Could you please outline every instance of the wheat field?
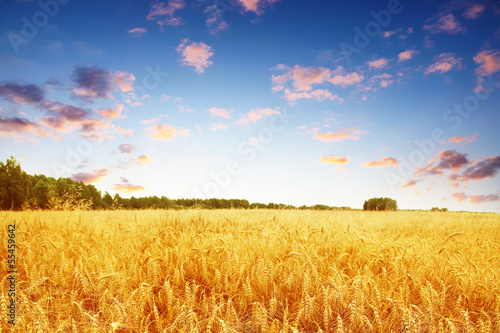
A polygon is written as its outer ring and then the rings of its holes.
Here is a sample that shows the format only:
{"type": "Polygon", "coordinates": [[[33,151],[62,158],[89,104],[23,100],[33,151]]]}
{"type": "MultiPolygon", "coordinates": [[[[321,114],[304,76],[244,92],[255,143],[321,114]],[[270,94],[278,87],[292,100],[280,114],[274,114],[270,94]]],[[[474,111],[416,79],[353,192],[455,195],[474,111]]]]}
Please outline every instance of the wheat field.
{"type": "Polygon", "coordinates": [[[7,320],[7,223],[17,223],[17,305],[15,332],[336,332],[500,332],[500,215],[481,213],[322,211],[233,210],[207,211],[189,210],[185,211],[131,211],[1,212],[2,238],[0,275],[2,279],[1,310],[1,328],[5,333],[14,330],[7,320]]]}

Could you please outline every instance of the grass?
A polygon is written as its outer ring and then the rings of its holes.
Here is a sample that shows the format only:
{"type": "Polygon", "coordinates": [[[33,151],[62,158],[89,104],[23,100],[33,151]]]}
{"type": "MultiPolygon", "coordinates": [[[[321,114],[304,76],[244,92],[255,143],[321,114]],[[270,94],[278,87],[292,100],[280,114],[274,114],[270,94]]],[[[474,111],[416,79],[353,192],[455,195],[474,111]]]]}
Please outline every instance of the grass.
{"type": "Polygon", "coordinates": [[[1,328],[7,332],[12,327],[7,323],[6,238],[7,223],[17,223],[17,332],[333,332],[499,332],[500,326],[500,215],[479,213],[319,211],[234,210],[218,211],[189,211],[0,212],[2,239],[0,273],[3,277],[1,295],[1,328]]]}

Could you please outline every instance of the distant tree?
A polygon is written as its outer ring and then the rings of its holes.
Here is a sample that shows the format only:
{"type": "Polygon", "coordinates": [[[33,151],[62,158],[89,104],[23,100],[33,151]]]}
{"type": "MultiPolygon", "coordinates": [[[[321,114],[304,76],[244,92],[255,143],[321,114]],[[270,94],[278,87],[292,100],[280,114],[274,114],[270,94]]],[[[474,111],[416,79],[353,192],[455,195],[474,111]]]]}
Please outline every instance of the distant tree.
{"type": "Polygon", "coordinates": [[[363,210],[374,211],[394,211],[398,209],[396,200],[390,198],[384,197],[380,197],[382,198],[372,198],[368,200],[365,201],[363,205],[363,210]]]}
{"type": "Polygon", "coordinates": [[[431,211],[438,212],[447,212],[448,210],[447,208],[443,208],[441,209],[437,207],[433,207],[432,206],[431,211]]]}
{"type": "Polygon", "coordinates": [[[18,161],[13,156],[9,159],[7,159],[6,163],[0,162],[0,208],[3,209],[20,210],[24,202],[28,200],[31,194],[31,184],[30,179],[26,172],[23,171],[18,161]]]}

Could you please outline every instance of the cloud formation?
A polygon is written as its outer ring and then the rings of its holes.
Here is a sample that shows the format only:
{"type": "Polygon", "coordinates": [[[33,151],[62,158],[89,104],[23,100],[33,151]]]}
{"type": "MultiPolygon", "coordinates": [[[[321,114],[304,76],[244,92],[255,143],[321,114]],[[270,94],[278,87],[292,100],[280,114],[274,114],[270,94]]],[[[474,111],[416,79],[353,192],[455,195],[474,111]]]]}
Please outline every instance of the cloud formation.
{"type": "Polygon", "coordinates": [[[12,103],[21,104],[37,104],[43,101],[45,94],[43,90],[39,87],[33,84],[23,84],[15,82],[6,82],[1,84],[0,85],[0,96],[12,103]]]}
{"type": "Polygon", "coordinates": [[[124,104],[116,104],[115,109],[106,109],[98,111],[96,112],[100,115],[107,120],[113,120],[122,117],[123,105],[124,104]]]}
{"type": "Polygon", "coordinates": [[[468,195],[463,192],[452,193],[452,198],[456,200],[458,202],[463,202],[467,200],[471,203],[474,204],[480,204],[494,202],[500,201],[500,195],[498,194],[482,195],[484,194],[468,195]]]}
{"type": "Polygon", "coordinates": [[[320,160],[322,163],[335,164],[340,165],[349,163],[350,157],[339,157],[333,154],[326,157],[321,157],[320,160]]]}
{"type": "Polygon", "coordinates": [[[380,58],[375,60],[369,61],[367,63],[370,69],[381,69],[387,67],[389,60],[384,58],[380,58]]]}
{"type": "Polygon", "coordinates": [[[19,138],[23,138],[27,135],[32,135],[38,137],[47,137],[52,135],[52,133],[44,129],[39,125],[29,120],[24,118],[14,117],[10,118],[8,117],[4,117],[0,115],[0,136],[3,137],[19,138]]]}
{"type": "Polygon", "coordinates": [[[146,33],[149,31],[145,28],[140,27],[136,27],[136,28],[131,29],[127,31],[127,32],[135,37],[141,37],[146,33]]]}
{"type": "Polygon", "coordinates": [[[366,167],[377,168],[390,167],[394,167],[398,165],[399,164],[396,159],[395,159],[391,157],[383,157],[381,160],[377,161],[368,161],[360,164],[366,167]]]}
{"type": "Polygon", "coordinates": [[[426,22],[430,23],[423,26],[423,30],[428,30],[431,34],[446,33],[453,35],[462,32],[462,33],[466,31],[466,28],[462,26],[462,25],[456,18],[453,14],[449,13],[450,14],[441,14],[437,17],[433,17],[426,22]]]}
{"type": "Polygon", "coordinates": [[[473,180],[476,181],[482,180],[488,178],[493,178],[499,173],[500,169],[500,156],[494,156],[496,157],[482,158],[474,160],[472,164],[461,174],[457,174],[450,176],[450,179],[454,181],[468,182],[473,180]]]}
{"type": "Polygon", "coordinates": [[[434,63],[429,66],[425,71],[425,74],[436,73],[443,74],[453,69],[453,68],[462,69],[462,62],[463,58],[459,57],[453,53],[442,53],[434,58],[434,63]]]}
{"type": "Polygon", "coordinates": [[[440,160],[436,166],[433,166],[434,160],[431,161],[426,167],[417,169],[415,173],[416,175],[425,176],[442,175],[445,171],[450,170],[458,170],[464,166],[468,165],[469,161],[466,153],[459,153],[455,150],[445,150],[437,154],[437,156],[440,160]]]}
{"type": "Polygon", "coordinates": [[[231,114],[235,111],[228,109],[213,107],[207,110],[210,114],[211,117],[216,117],[227,118],[227,119],[231,118],[231,114]]]}
{"type": "Polygon", "coordinates": [[[132,84],[135,79],[135,75],[121,71],[117,71],[112,73],[96,66],[78,66],[73,70],[72,79],[76,86],[73,92],[75,95],[89,102],[92,102],[97,99],[101,98],[112,99],[111,93],[115,87],[118,87],[121,92],[128,92],[132,90],[132,84]]]}
{"type": "Polygon", "coordinates": [[[476,19],[481,16],[484,11],[486,7],[484,5],[480,4],[474,4],[462,15],[468,19],[476,19]]]}
{"type": "Polygon", "coordinates": [[[337,133],[330,131],[324,133],[316,132],[313,138],[320,140],[324,142],[340,142],[346,140],[356,140],[360,138],[360,136],[368,134],[368,132],[363,130],[353,129],[342,129],[337,133]]]}
{"type": "Polygon", "coordinates": [[[135,159],[138,165],[143,166],[147,165],[147,164],[152,162],[155,160],[150,156],[146,155],[142,155],[135,158],[135,159]]]}
{"type": "Polygon", "coordinates": [[[132,153],[132,152],[136,147],[134,145],[130,144],[122,144],[118,146],[121,153],[128,154],[132,153]]]}
{"type": "Polygon", "coordinates": [[[256,123],[256,122],[264,117],[272,116],[272,115],[281,113],[279,107],[275,107],[274,109],[272,108],[257,108],[253,109],[249,112],[246,114],[240,114],[240,118],[236,121],[234,123],[235,125],[242,126],[247,125],[251,123],[256,123]]]}
{"type": "Polygon", "coordinates": [[[473,142],[477,140],[478,134],[479,133],[475,133],[471,136],[463,137],[451,137],[446,141],[442,142],[442,144],[452,144],[452,143],[465,145],[465,144],[473,142]]]}
{"type": "Polygon", "coordinates": [[[214,63],[210,59],[213,55],[212,48],[205,43],[201,43],[193,42],[189,44],[189,39],[183,39],[180,45],[176,48],[177,52],[181,55],[181,59],[182,65],[186,66],[190,66],[194,67],[197,73],[204,73],[206,68],[207,68],[214,63]]]}
{"type": "Polygon", "coordinates": [[[143,186],[139,185],[135,185],[127,183],[123,183],[125,184],[114,184],[113,186],[113,190],[118,191],[124,193],[131,193],[145,191],[145,189],[143,186]]]}
{"type": "Polygon", "coordinates": [[[163,25],[178,26],[183,24],[182,18],[175,15],[176,11],[185,8],[186,4],[184,0],[169,0],[167,4],[163,2],[159,2],[152,4],[148,15],[146,20],[156,20],[157,24],[163,28],[163,25]]]}
{"type": "Polygon", "coordinates": [[[93,172],[89,173],[77,173],[72,175],[71,178],[72,179],[79,182],[83,182],[84,184],[88,184],[97,182],[107,176],[111,171],[110,171],[106,169],[101,169],[99,170],[93,170],[93,172]]]}
{"type": "Polygon", "coordinates": [[[398,54],[398,61],[400,62],[412,59],[415,54],[418,54],[418,51],[412,50],[411,49],[402,52],[398,54]]]}
{"type": "Polygon", "coordinates": [[[153,125],[145,129],[146,135],[155,140],[160,141],[166,141],[171,140],[177,137],[177,136],[181,136],[186,137],[190,135],[190,131],[188,129],[176,128],[169,124],[161,125],[153,125]]]}

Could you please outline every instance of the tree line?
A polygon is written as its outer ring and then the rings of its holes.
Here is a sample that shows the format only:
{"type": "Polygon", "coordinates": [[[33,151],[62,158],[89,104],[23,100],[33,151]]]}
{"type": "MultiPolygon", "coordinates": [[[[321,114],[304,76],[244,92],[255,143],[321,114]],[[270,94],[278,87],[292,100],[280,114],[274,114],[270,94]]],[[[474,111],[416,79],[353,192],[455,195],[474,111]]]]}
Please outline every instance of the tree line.
{"type": "Polygon", "coordinates": [[[156,196],[122,198],[118,193],[112,196],[106,191],[103,195],[94,185],[86,184],[67,178],[55,178],[42,175],[30,175],[23,171],[20,164],[15,158],[11,157],[4,162],[0,160],[0,210],[31,210],[35,209],[50,210],[96,210],[119,209],[250,209],[290,209],[313,210],[351,210],[351,207],[337,207],[325,205],[302,206],[298,207],[279,203],[251,203],[247,200],[241,199],[171,199],[164,196],[160,197],[156,196]]]}

